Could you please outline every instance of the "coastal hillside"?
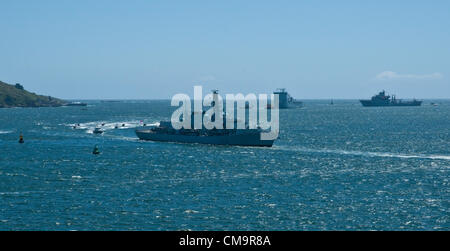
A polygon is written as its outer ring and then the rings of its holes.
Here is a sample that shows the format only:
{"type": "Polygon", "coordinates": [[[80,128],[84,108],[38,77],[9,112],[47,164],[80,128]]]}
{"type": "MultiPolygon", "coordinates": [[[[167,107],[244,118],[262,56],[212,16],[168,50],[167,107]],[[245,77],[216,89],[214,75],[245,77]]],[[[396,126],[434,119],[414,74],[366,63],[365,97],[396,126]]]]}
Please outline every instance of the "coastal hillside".
{"type": "Polygon", "coordinates": [[[23,107],[57,107],[66,104],[66,102],[62,100],[48,96],[37,95],[37,94],[26,91],[23,86],[19,84],[13,85],[8,84],[0,81],[0,108],[23,107]]]}

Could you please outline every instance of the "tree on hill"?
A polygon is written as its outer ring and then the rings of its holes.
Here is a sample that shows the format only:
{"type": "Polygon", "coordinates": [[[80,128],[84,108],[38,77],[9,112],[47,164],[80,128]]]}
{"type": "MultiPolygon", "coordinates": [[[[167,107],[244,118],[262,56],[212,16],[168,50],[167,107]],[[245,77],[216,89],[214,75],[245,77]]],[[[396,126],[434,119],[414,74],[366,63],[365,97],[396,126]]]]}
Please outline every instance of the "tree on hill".
{"type": "Polygon", "coordinates": [[[16,88],[20,90],[24,90],[24,88],[21,84],[17,83],[15,84],[15,88],[16,88]]]}

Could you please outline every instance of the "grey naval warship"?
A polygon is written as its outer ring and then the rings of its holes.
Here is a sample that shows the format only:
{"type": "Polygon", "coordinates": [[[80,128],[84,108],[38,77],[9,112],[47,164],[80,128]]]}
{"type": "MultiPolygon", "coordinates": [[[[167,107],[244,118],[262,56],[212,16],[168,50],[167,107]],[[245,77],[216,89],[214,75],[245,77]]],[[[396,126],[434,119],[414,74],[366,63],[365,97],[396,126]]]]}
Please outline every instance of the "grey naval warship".
{"type": "MultiPolygon", "coordinates": [[[[265,132],[261,128],[253,129],[249,129],[247,124],[246,129],[216,129],[208,130],[203,127],[202,129],[175,129],[170,121],[161,121],[159,125],[144,129],[140,129],[136,130],[136,134],[140,140],[166,142],[191,143],[218,145],[242,146],[265,147],[272,147],[275,140],[261,140],[261,133],[265,132]]],[[[194,128],[194,112],[191,113],[191,128],[194,128]]],[[[235,128],[237,128],[237,122],[235,119],[235,128]]],[[[224,128],[225,128],[226,119],[224,118],[224,128]]],[[[213,94],[218,94],[216,90],[213,94]]]]}
{"type": "MultiPolygon", "coordinates": [[[[285,109],[297,107],[303,107],[303,102],[300,101],[295,99],[287,92],[285,88],[278,88],[274,93],[274,94],[279,96],[279,108],[281,109],[285,109]]],[[[270,104],[268,108],[272,108],[270,106],[270,104]]]]}
{"type": "MultiPolygon", "coordinates": [[[[278,88],[277,90],[272,93],[279,96],[279,109],[298,108],[302,108],[303,106],[303,102],[294,98],[287,92],[285,88],[278,88]]],[[[272,105],[270,103],[267,105],[267,109],[272,109],[272,105]]],[[[250,108],[250,105],[247,103],[245,107],[248,109],[250,108]]]]}
{"type": "Polygon", "coordinates": [[[421,106],[422,103],[423,102],[415,99],[410,101],[403,101],[399,99],[396,99],[395,95],[391,96],[387,95],[386,94],[384,90],[379,93],[379,94],[374,96],[369,100],[360,100],[361,104],[366,107],[372,107],[393,106],[421,106]]]}
{"type": "Polygon", "coordinates": [[[192,143],[219,145],[248,146],[263,147],[272,147],[274,140],[261,140],[261,129],[233,129],[235,130],[223,129],[218,130],[192,129],[188,130],[184,129],[176,130],[172,127],[171,122],[163,121],[159,125],[149,129],[136,130],[136,134],[140,140],[167,142],[192,143]]]}

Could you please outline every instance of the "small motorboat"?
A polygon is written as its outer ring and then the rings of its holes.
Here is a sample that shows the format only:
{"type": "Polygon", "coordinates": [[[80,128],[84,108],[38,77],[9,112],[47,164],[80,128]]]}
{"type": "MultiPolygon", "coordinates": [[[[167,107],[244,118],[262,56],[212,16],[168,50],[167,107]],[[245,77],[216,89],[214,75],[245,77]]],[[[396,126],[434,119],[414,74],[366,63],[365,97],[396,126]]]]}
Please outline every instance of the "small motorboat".
{"type": "Polygon", "coordinates": [[[95,134],[102,134],[104,132],[100,127],[96,127],[93,132],[95,134]]]}

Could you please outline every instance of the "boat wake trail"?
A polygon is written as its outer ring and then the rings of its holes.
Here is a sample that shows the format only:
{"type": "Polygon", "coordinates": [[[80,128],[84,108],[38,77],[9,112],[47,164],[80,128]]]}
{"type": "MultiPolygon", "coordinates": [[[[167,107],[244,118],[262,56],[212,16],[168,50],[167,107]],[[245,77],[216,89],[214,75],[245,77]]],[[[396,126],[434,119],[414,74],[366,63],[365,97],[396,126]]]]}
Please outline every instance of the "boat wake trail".
{"type": "Polygon", "coordinates": [[[339,150],[319,149],[301,148],[278,147],[274,147],[274,149],[303,152],[306,153],[324,153],[328,154],[347,155],[359,156],[368,157],[394,158],[409,159],[420,159],[441,160],[450,160],[450,155],[437,155],[415,154],[403,154],[389,153],[371,152],[353,151],[339,150]]]}
{"type": "Polygon", "coordinates": [[[111,139],[123,141],[136,142],[137,142],[140,140],[136,137],[132,137],[122,136],[110,136],[111,139]]]}
{"type": "Polygon", "coordinates": [[[84,123],[80,123],[64,124],[66,126],[79,130],[86,130],[87,133],[93,133],[94,129],[98,127],[105,131],[112,130],[119,130],[130,129],[140,127],[144,125],[149,126],[156,126],[159,124],[157,123],[150,123],[142,122],[138,120],[132,120],[130,121],[96,121],[84,123]]]}

